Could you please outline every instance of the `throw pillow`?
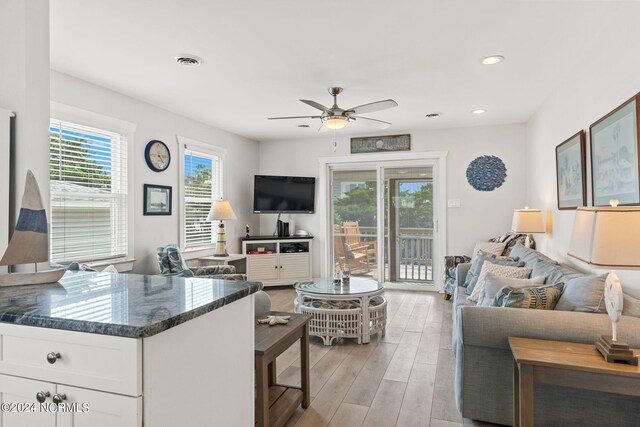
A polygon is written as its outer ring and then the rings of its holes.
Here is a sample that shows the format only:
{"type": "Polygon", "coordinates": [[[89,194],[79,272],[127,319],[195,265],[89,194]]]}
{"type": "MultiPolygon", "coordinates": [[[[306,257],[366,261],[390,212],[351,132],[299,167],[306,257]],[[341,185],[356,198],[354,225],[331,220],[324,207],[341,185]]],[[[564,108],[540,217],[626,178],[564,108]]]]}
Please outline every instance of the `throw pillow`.
{"type": "Polygon", "coordinates": [[[489,242],[477,241],[472,254],[472,264],[478,255],[478,251],[482,251],[486,253],[498,256],[501,256],[506,246],[506,243],[498,242],[489,242]]]}
{"type": "Polygon", "coordinates": [[[520,289],[544,284],[545,278],[544,276],[539,276],[529,279],[521,279],[502,277],[492,273],[487,273],[484,284],[484,298],[479,301],[479,306],[494,306],[495,297],[499,290],[504,287],[509,287],[513,289],[520,289]]]}
{"type": "Polygon", "coordinates": [[[496,264],[516,266],[522,266],[518,258],[515,258],[498,256],[479,250],[475,261],[472,260],[471,266],[467,275],[463,286],[467,288],[466,292],[469,296],[475,286],[483,264],[487,260],[496,264]]]}
{"type": "Polygon", "coordinates": [[[477,302],[482,301],[484,294],[485,279],[488,273],[493,273],[499,276],[522,279],[530,278],[529,277],[531,273],[531,269],[527,267],[521,267],[495,264],[490,261],[485,261],[483,265],[476,284],[471,294],[468,298],[469,301],[477,302]]]}
{"type": "Polygon", "coordinates": [[[640,300],[627,294],[623,294],[624,302],[622,314],[625,315],[636,317],[640,318],[640,300]]]}
{"type": "Polygon", "coordinates": [[[495,298],[497,306],[513,308],[538,309],[553,310],[562,294],[564,283],[555,284],[538,287],[533,287],[518,289],[514,289],[509,287],[505,287],[499,290],[495,298]]]}
{"type": "Polygon", "coordinates": [[[567,281],[562,295],[556,307],[556,310],[600,313],[606,313],[606,307],[604,301],[604,287],[607,274],[600,276],[591,275],[578,277],[567,281]]]}

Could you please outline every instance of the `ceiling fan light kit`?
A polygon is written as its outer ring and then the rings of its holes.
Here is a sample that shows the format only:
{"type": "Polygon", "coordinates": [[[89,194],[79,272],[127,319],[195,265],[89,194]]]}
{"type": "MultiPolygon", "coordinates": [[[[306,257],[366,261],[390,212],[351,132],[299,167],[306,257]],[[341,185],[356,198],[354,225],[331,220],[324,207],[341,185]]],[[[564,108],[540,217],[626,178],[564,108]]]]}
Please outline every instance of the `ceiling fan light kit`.
{"type": "Polygon", "coordinates": [[[391,123],[376,119],[365,117],[359,115],[396,107],[399,105],[394,100],[390,99],[365,104],[345,110],[337,106],[337,97],[344,89],[340,87],[330,87],[328,90],[333,99],[333,105],[330,109],[321,104],[311,100],[300,99],[300,101],[308,105],[321,111],[321,115],[308,116],[273,117],[268,120],[295,119],[320,119],[322,124],[320,131],[324,129],[329,129],[336,130],[344,128],[350,122],[356,122],[364,125],[381,129],[385,129],[391,126],[391,123]]]}

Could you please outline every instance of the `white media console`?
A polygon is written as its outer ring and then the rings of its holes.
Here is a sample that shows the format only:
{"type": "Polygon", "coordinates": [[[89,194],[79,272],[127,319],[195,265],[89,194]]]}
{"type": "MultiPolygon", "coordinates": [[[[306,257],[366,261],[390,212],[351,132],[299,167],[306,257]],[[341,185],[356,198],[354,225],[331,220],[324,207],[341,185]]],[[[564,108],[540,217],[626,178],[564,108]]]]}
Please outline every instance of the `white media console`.
{"type": "Polygon", "coordinates": [[[260,281],[265,286],[291,285],[299,281],[312,279],[312,237],[290,237],[256,236],[254,237],[242,238],[242,251],[247,257],[247,277],[249,281],[260,281]]]}

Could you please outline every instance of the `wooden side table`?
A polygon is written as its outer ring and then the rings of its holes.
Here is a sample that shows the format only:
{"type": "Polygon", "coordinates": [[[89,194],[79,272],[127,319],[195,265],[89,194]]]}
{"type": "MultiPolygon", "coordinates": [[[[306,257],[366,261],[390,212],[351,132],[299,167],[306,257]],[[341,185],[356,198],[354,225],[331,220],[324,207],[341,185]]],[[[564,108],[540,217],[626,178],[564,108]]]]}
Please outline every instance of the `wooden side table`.
{"type": "Polygon", "coordinates": [[[269,315],[291,316],[288,324],[270,326],[266,324],[258,324],[256,318],[255,341],[256,402],[255,406],[256,422],[257,427],[278,427],[284,425],[301,403],[304,409],[310,405],[309,343],[308,324],[312,316],[308,315],[280,312],[269,312],[257,318],[264,318],[269,315]],[[301,388],[277,384],[276,358],[298,340],[300,338],[301,380],[301,388]]]}
{"type": "Polygon", "coordinates": [[[534,391],[536,383],[591,390],[639,397],[640,393],[640,367],[617,363],[607,363],[595,349],[595,345],[522,338],[509,337],[509,342],[514,358],[514,426],[534,427],[534,391]]]}

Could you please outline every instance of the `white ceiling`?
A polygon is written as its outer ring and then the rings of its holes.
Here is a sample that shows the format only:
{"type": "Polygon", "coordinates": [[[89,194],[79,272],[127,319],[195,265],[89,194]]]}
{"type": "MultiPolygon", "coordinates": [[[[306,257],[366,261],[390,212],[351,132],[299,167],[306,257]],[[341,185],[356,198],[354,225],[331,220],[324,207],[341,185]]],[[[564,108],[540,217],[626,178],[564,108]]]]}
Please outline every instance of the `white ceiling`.
{"type": "MultiPolygon", "coordinates": [[[[608,1],[432,0],[241,0],[221,1],[199,0],[51,0],[51,68],[101,85],[177,113],[256,140],[315,137],[320,120],[267,121],[269,116],[317,114],[316,110],[299,102],[299,98],[312,99],[326,105],[331,101],[326,88],[334,84],[346,88],[338,102],[343,108],[388,98],[396,99],[400,107],[367,115],[394,123],[388,132],[405,132],[423,129],[527,122],[549,94],[576,69],[593,39],[606,35],[606,31],[624,31],[614,25],[617,13],[640,13],[640,3],[608,1]],[[180,67],[172,59],[177,53],[192,53],[204,58],[205,64],[197,68],[180,67]],[[480,59],[491,54],[505,55],[507,61],[495,66],[481,66],[480,59]],[[425,119],[424,114],[436,111],[444,114],[436,119],[425,119]],[[486,108],[487,114],[473,116],[471,109],[486,108]],[[305,130],[296,126],[305,123],[313,126],[305,130]]],[[[364,127],[349,125],[342,133],[381,133],[364,127]]]]}

